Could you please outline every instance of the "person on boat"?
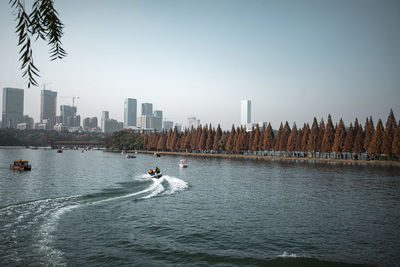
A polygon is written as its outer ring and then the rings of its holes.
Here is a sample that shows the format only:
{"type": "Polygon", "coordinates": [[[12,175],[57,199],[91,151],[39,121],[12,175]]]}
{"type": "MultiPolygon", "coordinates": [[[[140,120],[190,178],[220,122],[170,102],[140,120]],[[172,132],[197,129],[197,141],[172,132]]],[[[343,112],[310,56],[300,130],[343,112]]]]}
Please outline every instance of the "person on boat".
{"type": "Polygon", "coordinates": [[[149,169],[148,173],[151,175],[152,175],[153,171],[154,170],[149,169]]]}
{"type": "Polygon", "coordinates": [[[155,170],[154,170],[156,173],[160,173],[160,170],[157,166],[155,170]]]}

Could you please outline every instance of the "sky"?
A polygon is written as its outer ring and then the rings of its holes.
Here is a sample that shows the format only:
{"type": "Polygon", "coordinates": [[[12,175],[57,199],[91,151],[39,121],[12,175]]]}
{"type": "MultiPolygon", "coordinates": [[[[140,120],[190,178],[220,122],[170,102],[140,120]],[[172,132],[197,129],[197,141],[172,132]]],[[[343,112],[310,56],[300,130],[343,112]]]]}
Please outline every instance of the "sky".
{"type": "MultiPolygon", "coordinates": [[[[27,88],[27,82],[22,78],[15,30],[16,22],[7,1],[0,1],[0,88],[13,87],[25,89],[24,114],[32,116],[38,122],[40,114],[40,90],[44,87],[58,92],[57,104],[72,104],[72,95],[80,98],[74,101],[82,118],[95,116],[100,118],[102,110],[109,110],[111,118],[123,121],[124,98],[137,98],[139,115],[141,103],[151,102],[154,110],[163,110],[165,119],[185,124],[187,116],[195,116],[203,123],[220,124],[224,130],[240,124],[240,101],[245,98],[252,101],[252,122],[268,121],[277,129],[281,121],[302,126],[304,122],[312,123],[314,116],[319,120],[331,114],[334,124],[342,117],[347,125],[356,118],[363,123],[370,114],[376,122],[380,117],[384,123],[392,107],[396,118],[400,120],[400,1],[378,0],[279,0],[273,1],[243,0],[145,0],[141,1],[73,0],[63,1],[55,0],[55,6],[65,27],[62,43],[69,56],[61,60],[50,61],[47,44],[40,40],[35,43],[33,49],[34,63],[40,70],[39,87],[27,88]]],[[[26,0],[26,7],[30,8],[33,0],[26,0]]]]}

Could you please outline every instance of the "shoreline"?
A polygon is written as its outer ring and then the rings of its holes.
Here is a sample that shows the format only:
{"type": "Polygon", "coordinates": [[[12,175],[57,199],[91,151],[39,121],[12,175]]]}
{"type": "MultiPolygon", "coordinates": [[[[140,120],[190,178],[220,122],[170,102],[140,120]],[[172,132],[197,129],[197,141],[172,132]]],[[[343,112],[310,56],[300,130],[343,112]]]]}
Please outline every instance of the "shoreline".
{"type": "MultiPolygon", "coordinates": [[[[388,161],[376,160],[361,160],[343,159],[339,159],[327,158],[329,159],[321,158],[302,158],[282,156],[256,155],[225,154],[194,153],[186,152],[177,152],[157,151],[153,151],[137,150],[138,153],[145,154],[152,154],[156,153],[162,155],[173,155],[191,157],[205,157],[216,158],[251,159],[255,160],[286,161],[313,162],[330,163],[334,163],[364,165],[394,166],[400,167],[400,161],[394,161],[386,160],[388,161]]],[[[127,153],[134,153],[136,150],[128,150],[127,153]]],[[[119,152],[117,151],[110,151],[113,152],[119,152]]]]}

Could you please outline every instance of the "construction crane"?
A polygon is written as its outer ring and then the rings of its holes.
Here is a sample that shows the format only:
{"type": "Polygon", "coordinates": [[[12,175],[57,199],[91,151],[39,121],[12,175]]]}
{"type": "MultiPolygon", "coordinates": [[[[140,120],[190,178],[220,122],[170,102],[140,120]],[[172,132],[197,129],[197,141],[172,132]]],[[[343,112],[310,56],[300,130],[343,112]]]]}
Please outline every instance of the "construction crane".
{"type": "Polygon", "coordinates": [[[62,98],[72,98],[72,107],[76,106],[74,105],[75,101],[75,99],[79,99],[80,97],[75,96],[67,97],[59,96],[62,98]]]}

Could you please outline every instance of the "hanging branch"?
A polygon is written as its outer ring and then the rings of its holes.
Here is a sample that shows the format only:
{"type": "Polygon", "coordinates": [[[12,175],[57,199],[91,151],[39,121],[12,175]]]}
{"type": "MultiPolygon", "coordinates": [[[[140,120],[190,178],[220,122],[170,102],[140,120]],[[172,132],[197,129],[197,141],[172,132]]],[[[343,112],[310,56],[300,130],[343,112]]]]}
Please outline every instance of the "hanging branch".
{"type": "Polygon", "coordinates": [[[13,14],[15,15],[18,22],[16,29],[19,39],[18,44],[21,48],[19,52],[21,56],[19,60],[21,63],[22,77],[28,79],[28,89],[31,85],[35,86],[39,86],[35,78],[40,77],[38,68],[33,64],[33,56],[31,44],[31,37],[35,37],[35,41],[39,38],[48,42],[51,62],[56,59],[61,59],[67,55],[66,51],[62,48],[61,38],[63,34],[64,25],[58,17],[58,12],[54,9],[54,0],[35,0],[30,15],[25,11],[24,0],[10,0],[9,3],[14,10],[13,14]]]}

